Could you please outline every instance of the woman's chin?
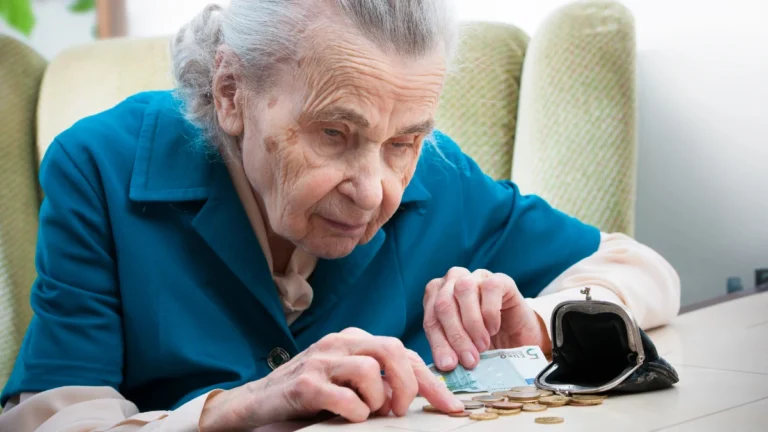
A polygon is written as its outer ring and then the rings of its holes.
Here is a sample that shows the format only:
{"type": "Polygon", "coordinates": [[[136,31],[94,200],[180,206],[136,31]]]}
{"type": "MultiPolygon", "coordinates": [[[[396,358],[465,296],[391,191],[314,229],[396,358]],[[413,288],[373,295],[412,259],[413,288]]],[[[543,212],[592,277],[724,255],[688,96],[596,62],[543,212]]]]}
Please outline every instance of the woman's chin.
{"type": "Polygon", "coordinates": [[[358,244],[363,244],[368,241],[363,242],[359,239],[346,237],[327,237],[314,241],[305,241],[300,246],[310,254],[323,259],[337,259],[342,258],[350,254],[358,244]]]}

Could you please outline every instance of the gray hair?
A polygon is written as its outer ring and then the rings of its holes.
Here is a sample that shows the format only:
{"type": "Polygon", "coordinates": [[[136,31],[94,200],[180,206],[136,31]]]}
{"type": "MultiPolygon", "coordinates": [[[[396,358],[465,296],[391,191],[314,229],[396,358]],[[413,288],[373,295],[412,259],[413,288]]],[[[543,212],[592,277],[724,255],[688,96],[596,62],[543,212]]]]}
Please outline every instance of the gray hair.
{"type": "Polygon", "coordinates": [[[221,45],[226,45],[237,58],[247,74],[262,89],[270,84],[277,60],[298,59],[302,30],[306,29],[311,18],[318,15],[318,10],[325,11],[326,5],[335,5],[354,30],[368,39],[384,51],[409,59],[415,59],[443,49],[447,63],[453,58],[457,37],[457,28],[450,0],[232,0],[227,9],[211,4],[181,29],[171,43],[172,68],[177,87],[177,95],[183,103],[183,113],[190,122],[202,129],[206,139],[216,146],[226,146],[231,149],[235,139],[224,132],[218,124],[213,99],[212,81],[216,68],[216,55],[221,45]]]}

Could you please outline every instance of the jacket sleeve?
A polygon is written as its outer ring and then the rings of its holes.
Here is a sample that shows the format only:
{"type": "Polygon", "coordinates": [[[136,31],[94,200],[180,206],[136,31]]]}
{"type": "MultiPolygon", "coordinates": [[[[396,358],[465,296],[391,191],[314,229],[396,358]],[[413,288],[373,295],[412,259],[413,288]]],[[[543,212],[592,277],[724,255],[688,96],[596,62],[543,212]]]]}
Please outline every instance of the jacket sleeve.
{"type": "Polygon", "coordinates": [[[128,432],[169,431],[199,431],[199,420],[206,401],[222,391],[215,390],[195,398],[173,411],[156,411],[139,413],[136,406],[110,387],[90,387],[72,386],[58,388],[39,393],[26,395],[19,403],[9,407],[0,416],[0,431],[33,432],[128,432]]]}
{"type": "Polygon", "coordinates": [[[118,389],[123,380],[123,340],[121,306],[113,244],[106,202],[95,170],[76,146],[66,147],[57,140],[48,149],[40,170],[40,181],[46,196],[41,206],[36,258],[37,277],[31,289],[30,303],[34,314],[26,333],[12,373],[0,398],[0,405],[4,405],[10,396],[26,392],[40,392],[63,386],[107,386],[118,389]]]}
{"type": "Polygon", "coordinates": [[[680,306],[680,279],[673,267],[660,255],[652,249],[621,233],[607,234],[603,233],[598,251],[567,269],[534,298],[529,298],[528,303],[539,315],[546,324],[551,334],[551,315],[557,304],[569,300],[585,299],[580,290],[587,286],[591,288],[591,296],[595,299],[623,304],[629,309],[641,328],[648,329],[667,324],[678,314],[680,306]]]}
{"type": "Polygon", "coordinates": [[[597,251],[600,241],[600,230],[555,209],[539,196],[523,194],[514,182],[505,180],[497,181],[484,174],[479,166],[448,137],[436,132],[439,147],[453,165],[450,170],[456,173],[449,178],[457,178],[456,187],[450,183],[432,187],[434,193],[451,194],[442,198],[453,203],[456,216],[452,224],[461,226],[460,237],[456,243],[462,245],[465,255],[464,262],[471,271],[481,268],[494,272],[507,274],[515,280],[524,297],[535,297],[560,274],[576,263],[597,251]]]}

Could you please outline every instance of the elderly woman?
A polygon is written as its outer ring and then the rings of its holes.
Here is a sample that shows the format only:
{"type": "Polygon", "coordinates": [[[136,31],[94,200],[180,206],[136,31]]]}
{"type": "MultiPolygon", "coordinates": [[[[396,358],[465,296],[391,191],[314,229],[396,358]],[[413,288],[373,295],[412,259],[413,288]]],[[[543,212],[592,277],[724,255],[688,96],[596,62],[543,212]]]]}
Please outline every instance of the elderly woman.
{"type": "Polygon", "coordinates": [[[35,314],[2,398],[1,430],[224,430],[243,430],[329,410],[357,423],[374,414],[404,415],[417,393],[445,412],[463,409],[461,404],[426,368],[425,361],[445,370],[476,367],[481,351],[532,344],[551,351],[547,328],[552,308],[589,284],[595,297],[627,305],[644,328],[665,324],[679,309],[679,282],[675,271],[655,252],[623,235],[603,233],[551,208],[537,196],[524,196],[510,181],[494,182],[446,136],[433,130],[434,116],[455,41],[455,26],[445,0],[233,0],[227,11],[211,5],[179,33],[171,46],[177,90],[137,94],[108,111],[83,120],[57,137],[47,153],[39,175],[47,197],[41,209],[37,269],[31,300],[35,314]]]}

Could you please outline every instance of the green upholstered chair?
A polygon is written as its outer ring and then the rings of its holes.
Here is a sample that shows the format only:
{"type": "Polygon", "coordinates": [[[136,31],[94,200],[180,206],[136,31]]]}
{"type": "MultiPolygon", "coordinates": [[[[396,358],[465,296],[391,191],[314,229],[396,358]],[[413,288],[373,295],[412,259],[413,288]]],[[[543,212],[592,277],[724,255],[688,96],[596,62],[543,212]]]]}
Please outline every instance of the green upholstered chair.
{"type": "Polygon", "coordinates": [[[29,289],[36,276],[34,260],[40,198],[37,176],[37,155],[35,141],[35,113],[41,80],[47,64],[42,57],[22,43],[10,37],[0,35],[0,357],[0,387],[4,384],[10,372],[25,331],[32,314],[29,304],[29,289]]]}
{"type": "MultiPolygon", "coordinates": [[[[634,23],[630,13],[616,2],[590,0],[570,4],[552,13],[532,38],[514,26],[488,23],[465,23],[458,56],[448,78],[437,117],[438,127],[452,137],[495,179],[513,178],[525,193],[538,193],[558,208],[606,231],[632,234],[636,152],[635,63],[634,23]]],[[[35,175],[38,161],[54,136],[82,117],[107,109],[131,94],[144,90],[172,88],[166,38],[104,41],[62,52],[48,67],[40,57],[14,39],[0,37],[0,179],[0,386],[6,381],[31,314],[28,303],[30,285],[35,277],[33,262],[40,194],[35,175]]]]}

